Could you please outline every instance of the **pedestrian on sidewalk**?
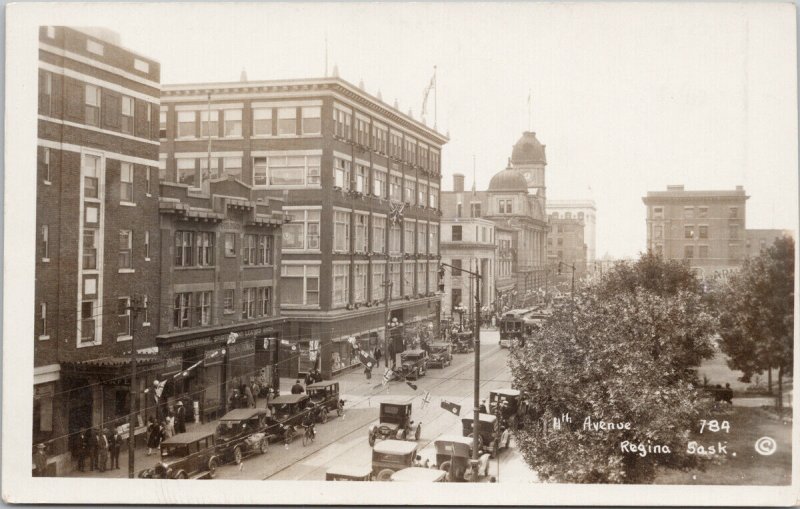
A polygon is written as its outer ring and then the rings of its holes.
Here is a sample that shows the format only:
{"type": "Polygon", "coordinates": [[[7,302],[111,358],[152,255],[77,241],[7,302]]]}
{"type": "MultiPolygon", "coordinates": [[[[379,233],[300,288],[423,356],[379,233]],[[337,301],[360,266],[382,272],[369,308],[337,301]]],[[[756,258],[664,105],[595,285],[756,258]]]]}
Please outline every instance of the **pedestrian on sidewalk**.
{"type": "Polygon", "coordinates": [[[45,451],[46,447],[44,443],[41,443],[36,446],[36,452],[34,453],[33,462],[35,467],[34,472],[34,477],[42,477],[46,476],[47,460],[47,456],[45,451]]]}
{"type": "Polygon", "coordinates": [[[109,443],[107,435],[108,430],[104,428],[98,432],[97,437],[98,458],[99,468],[100,472],[105,472],[107,467],[109,450],[109,443]]]}
{"type": "Polygon", "coordinates": [[[175,435],[175,415],[172,408],[170,407],[167,413],[167,416],[165,420],[165,426],[164,435],[166,439],[170,438],[175,435]]]}
{"type": "Polygon", "coordinates": [[[84,429],[79,432],[77,439],[77,451],[78,465],[77,467],[79,471],[84,472],[87,453],[88,448],[87,439],[88,430],[84,429]]]}
{"type": "Polygon", "coordinates": [[[372,368],[369,362],[366,365],[365,363],[365,368],[364,372],[366,376],[366,379],[369,380],[371,379],[371,374],[372,368]]]}
{"type": "Polygon", "coordinates": [[[147,454],[149,456],[153,453],[153,449],[158,450],[160,443],[159,436],[160,432],[159,427],[152,415],[148,420],[149,422],[147,428],[147,445],[148,449],[147,454]]]}
{"type": "Polygon", "coordinates": [[[111,437],[110,442],[111,469],[119,469],[119,457],[122,445],[122,438],[118,431],[118,429],[114,426],[111,437]]]}
{"type": "Polygon", "coordinates": [[[177,401],[177,408],[175,420],[175,430],[174,430],[176,434],[186,432],[186,410],[182,401],[177,401]]]}
{"type": "Polygon", "coordinates": [[[90,463],[90,471],[95,471],[98,467],[98,458],[97,437],[96,428],[91,428],[87,430],[88,451],[90,463]]]}
{"type": "Polygon", "coordinates": [[[377,363],[379,363],[381,358],[382,354],[380,347],[376,347],[374,354],[374,358],[375,358],[377,363]]]}

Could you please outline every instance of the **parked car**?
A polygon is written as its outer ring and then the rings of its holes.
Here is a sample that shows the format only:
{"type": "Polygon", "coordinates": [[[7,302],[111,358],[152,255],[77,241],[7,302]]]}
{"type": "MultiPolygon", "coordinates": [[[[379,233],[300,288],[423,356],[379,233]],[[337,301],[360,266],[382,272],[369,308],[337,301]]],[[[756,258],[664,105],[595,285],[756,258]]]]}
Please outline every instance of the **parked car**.
{"type": "MultiPolygon", "coordinates": [[[[495,458],[500,448],[505,448],[509,447],[510,441],[510,430],[506,427],[501,425],[497,416],[489,414],[481,413],[479,416],[478,438],[479,448],[482,451],[489,452],[491,458],[495,458]]],[[[473,418],[462,418],[462,436],[471,438],[474,431],[473,418]]]]}
{"type": "MultiPolygon", "coordinates": [[[[239,465],[244,457],[255,453],[266,454],[268,450],[269,440],[267,417],[266,409],[243,408],[230,411],[221,418],[217,427],[216,436],[216,446],[219,457],[225,462],[232,461],[239,465]]],[[[273,427],[272,433],[277,433],[278,429],[273,427]]]]}
{"type": "Polygon", "coordinates": [[[379,481],[389,481],[392,475],[395,471],[414,466],[418,444],[411,442],[390,439],[379,443],[373,448],[372,461],[372,471],[375,479],[379,481]]]}
{"type": "Polygon", "coordinates": [[[419,440],[421,433],[421,423],[414,424],[414,420],[411,420],[412,406],[411,402],[397,403],[383,402],[380,405],[379,418],[379,423],[370,425],[368,439],[370,446],[374,446],[377,439],[385,440],[392,439],[405,440],[412,436],[414,440],[419,440]]]}
{"type": "Polygon", "coordinates": [[[447,472],[440,470],[421,467],[410,467],[394,472],[389,479],[394,482],[414,482],[418,483],[435,482],[445,482],[446,480],[447,472]]]}
{"type": "Polygon", "coordinates": [[[326,481],[371,481],[373,478],[373,471],[371,466],[363,467],[359,467],[340,465],[342,466],[334,466],[329,468],[326,473],[326,481]]]}
{"type": "Polygon", "coordinates": [[[143,478],[168,479],[187,479],[214,478],[218,467],[220,463],[220,459],[216,452],[214,433],[204,432],[190,432],[176,435],[162,442],[160,446],[160,458],[154,466],[139,472],[138,477],[143,478]]]}
{"type": "Polygon", "coordinates": [[[427,373],[427,351],[420,349],[416,349],[414,350],[407,350],[401,353],[401,369],[404,376],[407,380],[415,380],[427,373]]]}
{"type": "MultiPolygon", "coordinates": [[[[472,458],[472,439],[455,435],[445,435],[435,440],[434,445],[436,452],[436,467],[440,470],[447,472],[447,481],[452,482],[470,481],[472,477],[470,462],[472,458]]],[[[488,474],[490,454],[486,453],[479,456],[478,472],[479,480],[489,480],[488,474]]]]}
{"type": "Polygon", "coordinates": [[[453,353],[468,353],[474,351],[474,335],[472,331],[462,332],[456,333],[452,339],[453,349],[453,353]]]}
{"type": "Polygon", "coordinates": [[[526,409],[519,390],[507,388],[503,388],[490,391],[488,412],[497,416],[500,421],[500,425],[513,429],[519,428],[522,423],[522,417],[526,409]]]}
{"type": "Polygon", "coordinates": [[[450,343],[444,342],[434,342],[429,345],[430,351],[428,362],[428,366],[433,367],[443,368],[452,364],[452,347],[450,343]]]}
{"type": "Polygon", "coordinates": [[[335,410],[338,416],[343,415],[344,401],[340,399],[339,382],[324,381],[308,385],[306,391],[309,397],[311,403],[316,408],[318,413],[317,417],[319,421],[323,423],[327,422],[329,412],[335,410]]]}
{"type": "Polygon", "coordinates": [[[287,443],[291,442],[297,434],[299,428],[301,428],[303,420],[308,412],[315,411],[310,404],[310,397],[306,394],[293,394],[289,395],[281,395],[268,401],[267,406],[271,412],[274,421],[282,426],[279,431],[282,439],[287,443]]]}

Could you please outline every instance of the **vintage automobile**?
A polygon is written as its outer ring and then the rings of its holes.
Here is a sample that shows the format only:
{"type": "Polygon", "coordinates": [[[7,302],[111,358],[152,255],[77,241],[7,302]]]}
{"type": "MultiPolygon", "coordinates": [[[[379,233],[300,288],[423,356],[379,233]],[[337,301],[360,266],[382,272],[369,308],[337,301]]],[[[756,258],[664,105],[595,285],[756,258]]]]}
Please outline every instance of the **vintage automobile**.
{"type": "MultiPolygon", "coordinates": [[[[455,435],[443,435],[434,442],[436,453],[436,467],[440,470],[447,472],[447,481],[452,482],[468,481],[472,479],[472,475],[470,461],[472,457],[472,439],[455,435]]],[[[489,460],[490,456],[487,452],[479,455],[478,474],[480,480],[488,480],[489,460]]]]}
{"type": "Polygon", "coordinates": [[[362,467],[348,466],[342,465],[340,466],[334,466],[328,469],[326,473],[326,481],[371,481],[373,478],[373,471],[371,466],[362,467]]]}
{"type": "Polygon", "coordinates": [[[491,390],[490,392],[488,412],[499,417],[500,425],[513,429],[519,428],[522,424],[522,416],[526,409],[519,390],[507,388],[491,390]]]}
{"type": "Polygon", "coordinates": [[[166,479],[189,479],[214,478],[218,467],[220,463],[220,459],[216,451],[214,433],[206,432],[190,432],[176,435],[162,442],[160,446],[160,459],[154,466],[139,472],[138,477],[143,478],[166,479]]]}
{"type": "Polygon", "coordinates": [[[392,475],[395,471],[414,466],[418,445],[414,442],[390,439],[379,443],[373,448],[372,459],[372,470],[374,477],[377,481],[389,481],[392,475]]]}
{"type": "Polygon", "coordinates": [[[452,347],[450,343],[442,342],[434,342],[429,345],[430,353],[428,360],[428,366],[433,367],[443,368],[452,364],[452,347]]]}
{"type": "Polygon", "coordinates": [[[256,453],[267,454],[270,436],[280,433],[279,425],[275,424],[269,426],[267,420],[267,413],[266,409],[242,408],[233,410],[224,415],[219,421],[216,432],[216,446],[219,457],[226,462],[232,459],[236,464],[240,464],[245,456],[256,453]]]}
{"type": "MultiPolygon", "coordinates": [[[[491,458],[495,458],[500,448],[508,448],[510,443],[510,430],[506,427],[501,425],[497,416],[489,414],[481,413],[479,416],[479,422],[478,439],[479,449],[489,453],[491,458]]],[[[474,428],[473,423],[474,418],[462,418],[462,433],[464,437],[472,438],[474,428]]]]}
{"type": "Polygon", "coordinates": [[[411,402],[399,402],[395,403],[387,402],[380,403],[379,423],[370,425],[368,439],[370,446],[374,446],[377,439],[385,440],[390,439],[405,440],[412,436],[414,440],[419,440],[421,433],[421,423],[416,424],[411,420],[412,406],[411,402]]]}
{"type": "Polygon", "coordinates": [[[415,466],[402,469],[395,472],[391,475],[390,480],[396,482],[418,482],[422,483],[429,482],[445,482],[447,474],[446,471],[415,466]]]}
{"type": "Polygon", "coordinates": [[[335,410],[338,416],[343,415],[344,401],[339,398],[339,382],[324,381],[308,385],[306,391],[309,397],[311,404],[318,410],[317,419],[323,423],[327,422],[329,412],[335,410]]]}
{"type": "Polygon", "coordinates": [[[428,356],[426,350],[416,349],[414,350],[407,350],[401,353],[401,371],[406,380],[415,380],[427,373],[427,364],[428,356]]]}
{"type": "Polygon", "coordinates": [[[474,335],[472,331],[462,332],[456,333],[454,337],[452,338],[453,350],[454,353],[468,353],[474,351],[474,335]]]}
{"type": "Polygon", "coordinates": [[[281,426],[279,430],[280,436],[285,443],[289,443],[298,435],[298,430],[302,430],[302,423],[307,413],[316,411],[310,404],[310,397],[306,394],[292,394],[288,395],[281,395],[267,402],[267,407],[271,411],[273,420],[281,426]]]}

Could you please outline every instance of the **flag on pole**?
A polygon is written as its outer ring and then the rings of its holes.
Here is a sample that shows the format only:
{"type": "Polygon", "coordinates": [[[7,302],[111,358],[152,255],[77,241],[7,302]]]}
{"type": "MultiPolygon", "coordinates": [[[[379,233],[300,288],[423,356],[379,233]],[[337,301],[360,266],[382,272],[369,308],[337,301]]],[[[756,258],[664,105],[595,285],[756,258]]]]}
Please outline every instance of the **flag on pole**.
{"type": "Polygon", "coordinates": [[[429,85],[425,88],[422,107],[422,118],[424,121],[427,110],[427,102],[430,92],[435,88],[436,84],[436,76],[435,71],[429,83],[429,85]]]}
{"type": "Polygon", "coordinates": [[[441,400],[441,407],[449,412],[453,413],[455,415],[460,415],[461,406],[457,404],[445,400],[441,400]]]}
{"type": "Polygon", "coordinates": [[[430,391],[426,391],[423,396],[421,408],[425,408],[425,407],[429,402],[430,404],[431,396],[430,391]]]}

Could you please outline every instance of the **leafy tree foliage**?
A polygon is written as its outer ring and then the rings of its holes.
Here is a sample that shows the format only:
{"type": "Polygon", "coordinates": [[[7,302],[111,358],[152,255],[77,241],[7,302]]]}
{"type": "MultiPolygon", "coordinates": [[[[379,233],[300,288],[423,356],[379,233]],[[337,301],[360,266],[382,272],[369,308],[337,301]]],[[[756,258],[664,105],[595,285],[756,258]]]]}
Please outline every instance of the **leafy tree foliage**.
{"type": "Polygon", "coordinates": [[[514,350],[510,360],[515,386],[527,395],[530,405],[537,413],[518,434],[518,443],[526,461],[542,478],[563,482],[586,483],[638,483],[651,481],[658,465],[674,468],[689,467],[695,458],[686,454],[688,434],[697,421],[702,404],[690,366],[713,354],[712,335],[716,321],[703,303],[697,283],[687,268],[647,255],[637,262],[619,265],[576,295],[575,303],[567,302],[555,309],[552,318],[521,347],[514,350]],[[608,431],[583,428],[587,416],[596,422],[630,423],[629,429],[608,431]],[[558,429],[553,429],[553,419],[568,414],[572,421],[558,429]],[[623,443],[644,448],[645,454],[623,450],[623,443]]]}
{"type": "Polygon", "coordinates": [[[721,348],[729,357],[728,363],[731,368],[741,370],[743,374],[742,381],[749,381],[752,375],[778,367],[778,404],[782,402],[782,387],[783,375],[793,372],[794,240],[786,236],[776,240],[774,244],[764,251],[757,257],[745,260],[741,271],[730,278],[727,290],[723,296],[720,317],[721,348]]]}

